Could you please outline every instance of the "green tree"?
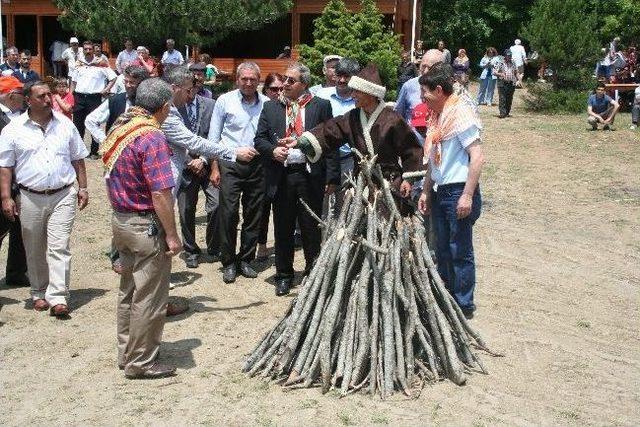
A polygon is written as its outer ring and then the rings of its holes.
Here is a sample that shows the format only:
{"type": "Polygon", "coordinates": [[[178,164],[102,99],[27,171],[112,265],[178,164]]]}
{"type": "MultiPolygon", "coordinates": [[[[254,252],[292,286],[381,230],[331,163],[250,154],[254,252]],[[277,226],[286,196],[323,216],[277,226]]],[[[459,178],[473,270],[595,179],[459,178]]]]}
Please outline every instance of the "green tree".
{"type": "Polygon", "coordinates": [[[616,36],[620,36],[622,40],[623,44],[627,44],[640,41],[640,0],[613,0],[606,2],[599,2],[595,0],[596,4],[594,6],[595,12],[599,21],[599,26],[601,36],[600,41],[605,44],[610,41],[616,36]]]}
{"type": "Polygon", "coordinates": [[[537,0],[530,11],[531,19],[524,30],[524,34],[530,42],[532,48],[538,51],[541,56],[555,72],[554,84],[556,88],[579,88],[584,85],[585,79],[598,55],[599,49],[599,42],[595,36],[597,23],[596,16],[588,0],[537,0]]]}
{"type": "Polygon", "coordinates": [[[473,63],[477,63],[484,53],[485,48],[490,45],[496,47],[499,51],[510,46],[515,38],[519,37],[521,28],[529,19],[528,12],[534,0],[492,0],[479,3],[475,0],[432,0],[423,3],[421,36],[427,47],[435,47],[438,40],[444,40],[455,57],[458,48],[465,48],[473,63]]]}
{"type": "Polygon", "coordinates": [[[88,38],[99,39],[105,37],[118,44],[128,37],[134,37],[137,42],[154,47],[161,47],[165,38],[175,38],[177,45],[213,43],[232,33],[248,29],[259,28],[291,10],[293,0],[109,0],[53,0],[62,13],[60,20],[64,27],[88,38]]]}
{"type": "Polygon", "coordinates": [[[401,46],[399,40],[399,36],[384,27],[383,16],[378,10],[374,0],[362,0],[360,12],[354,14],[347,9],[343,0],[330,0],[324,10],[322,15],[314,21],[314,46],[304,45],[300,46],[301,61],[311,68],[315,83],[323,80],[322,69],[322,60],[325,55],[335,54],[355,59],[363,66],[371,62],[378,67],[383,83],[388,89],[388,99],[395,99],[395,89],[397,85],[396,69],[400,61],[401,46]]]}

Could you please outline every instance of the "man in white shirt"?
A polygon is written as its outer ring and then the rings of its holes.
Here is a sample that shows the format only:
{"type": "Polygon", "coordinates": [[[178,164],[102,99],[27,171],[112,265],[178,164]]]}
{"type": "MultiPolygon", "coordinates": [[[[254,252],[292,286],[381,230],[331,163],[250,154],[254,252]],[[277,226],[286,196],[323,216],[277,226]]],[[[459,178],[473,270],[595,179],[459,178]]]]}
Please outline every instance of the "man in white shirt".
{"type": "Polygon", "coordinates": [[[184,63],[183,57],[180,51],[174,49],[175,45],[175,41],[172,39],[167,39],[166,44],[167,50],[163,54],[161,59],[161,63],[166,66],[167,65],[180,65],[184,63]]]}
{"type": "Polygon", "coordinates": [[[124,44],[126,48],[118,54],[115,65],[118,73],[122,74],[128,65],[139,59],[137,51],[133,49],[133,43],[130,39],[126,39],[124,44]]]}
{"type": "Polygon", "coordinates": [[[518,73],[521,77],[520,78],[520,82],[524,73],[524,67],[528,62],[525,49],[522,45],[520,39],[516,39],[513,46],[509,47],[512,54],[512,60],[518,69],[518,73]]]}
{"type": "Polygon", "coordinates": [[[69,78],[71,78],[79,60],[83,60],[84,56],[82,51],[79,47],[79,40],[75,37],[71,37],[69,42],[70,46],[64,50],[61,56],[62,60],[66,61],[67,65],[67,74],[69,78]]]}
{"type": "MultiPolygon", "coordinates": [[[[92,42],[88,41],[83,44],[84,61],[76,69],[73,74],[70,90],[74,95],[75,104],[73,112],[73,121],[83,139],[85,132],[85,118],[101,104],[103,95],[107,97],[116,79],[116,73],[110,68],[92,64],[94,57],[94,46],[92,42]]],[[[99,159],[98,150],[99,146],[96,140],[92,138],[90,158],[95,159],[99,159]]]]}
{"type": "Polygon", "coordinates": [[[81,210],[87,205],[89,198],[84,160],[87,150],[77,130],[71,121],[63,115],[52,111],[50,89],[46,83],[36,82],[26,86],[24,93],[29,107],[27,111],[7,125],[0,136],[0,190],[3,214],[12,222],[19,214],[27,257],[28,272],[34,309],[40,312],[51,308],[51,316],[66,317],[69,313],[67,299],[69,295],[71,253],[68,245],[77,207],[81,210]],[[19,210],[11,192],[13,173],[19,189],[19,210]],[[73,185],[77,178],[79,187],[77,191],[73,185]]]}

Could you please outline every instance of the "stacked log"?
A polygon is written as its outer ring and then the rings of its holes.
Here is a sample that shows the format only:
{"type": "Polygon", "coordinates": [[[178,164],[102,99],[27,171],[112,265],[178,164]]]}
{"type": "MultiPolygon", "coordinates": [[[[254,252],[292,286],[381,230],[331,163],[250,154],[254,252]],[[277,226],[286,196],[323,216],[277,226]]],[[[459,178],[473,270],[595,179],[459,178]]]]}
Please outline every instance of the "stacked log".
{"type": "Polygon", "coordinates": [[[319,218],[315,218],[324,229],[325,238],[318,258],[285,315],[261,340],[245,362],[244,369],[250,376],[260,375],[275,380],[287,388],[322,386],[323,393],[336,388],[342,396],[361,390],[386,398],[398,390],[409,396],[415,395],[425,383],[448,379],[459,385],[464,384],[471,372],[487,372],[473,349],[482,349],[492,354],[479,334],[472,328],[440,277],[426,242],[422,219],[416,216],[403,218],[397,209],[389,182],[384,179],[375,158],[362,160],[358,177],[346,192],[343,207],[338,218],[324,222],[319,218]]]}

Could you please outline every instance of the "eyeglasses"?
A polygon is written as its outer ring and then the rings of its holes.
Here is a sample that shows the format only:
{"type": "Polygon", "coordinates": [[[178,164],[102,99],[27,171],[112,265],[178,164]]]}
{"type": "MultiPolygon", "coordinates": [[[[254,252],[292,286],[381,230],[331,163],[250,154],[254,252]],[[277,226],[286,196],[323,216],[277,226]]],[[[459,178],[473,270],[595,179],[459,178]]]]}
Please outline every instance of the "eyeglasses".
{"type": "Polygon", "coordinates": [[[289,76],[286,76],[284,80],[284,83],[287,84],[292,85],[300,81],[301,80],[297,80],[289,76]]]}
{"type": "Polygon", "coordinates": [[[273,92],[281,92],[283,91],[283,87],[279,86],[281,87],[268,87],[267,89],[273,92]]]}

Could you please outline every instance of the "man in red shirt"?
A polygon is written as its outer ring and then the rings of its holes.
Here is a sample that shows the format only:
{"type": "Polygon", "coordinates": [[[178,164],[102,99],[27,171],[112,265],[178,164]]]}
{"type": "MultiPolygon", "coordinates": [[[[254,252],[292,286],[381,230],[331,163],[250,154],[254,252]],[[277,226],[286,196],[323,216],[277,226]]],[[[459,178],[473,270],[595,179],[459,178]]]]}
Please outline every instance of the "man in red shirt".
{"type": "Polygon", "coordinates": [[[128,378],[158,378],[175,375],[175,367],[159,363],[157,358],[164,325],[168,297],[171,262],[170,257],[178,254],[183,247],[176,230],[173,208],[174,202],[171,191],[175,185],[170,162],[171,152],[160,126],[168,114],[173,93],[170,85],[157,78],[142,81],[137,89],[135,105],[117,119],[103,145],[103,161],[107,170],[107,191],[113,210],[112,225],[115,245],[120,254],[122,266],[117,314],[118,364],[128,378]]]}

